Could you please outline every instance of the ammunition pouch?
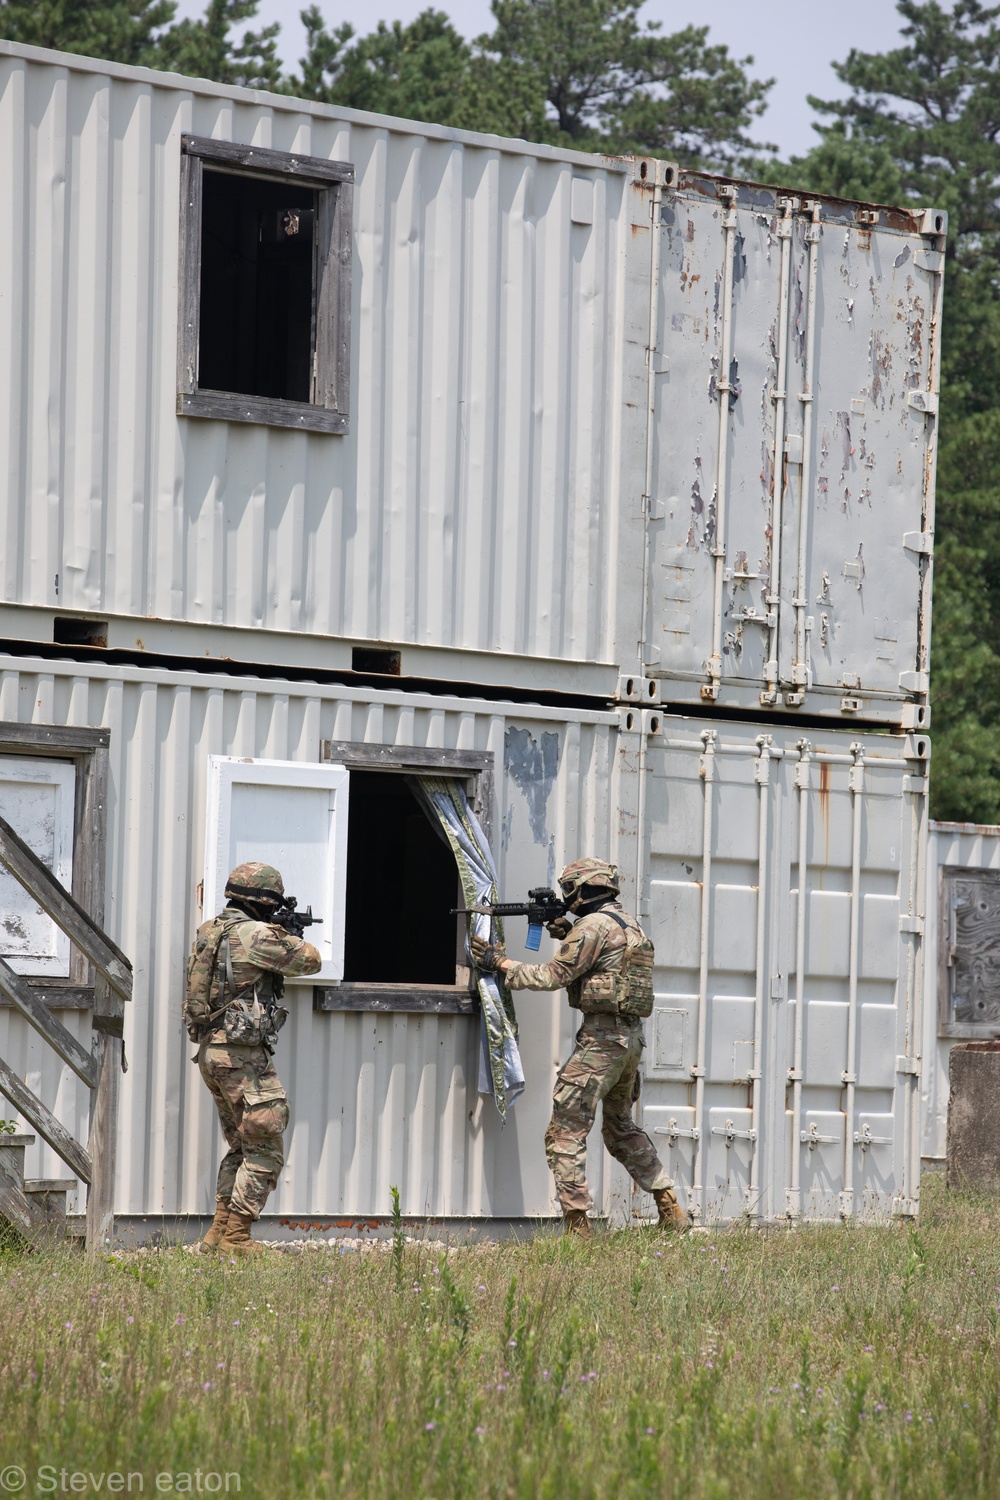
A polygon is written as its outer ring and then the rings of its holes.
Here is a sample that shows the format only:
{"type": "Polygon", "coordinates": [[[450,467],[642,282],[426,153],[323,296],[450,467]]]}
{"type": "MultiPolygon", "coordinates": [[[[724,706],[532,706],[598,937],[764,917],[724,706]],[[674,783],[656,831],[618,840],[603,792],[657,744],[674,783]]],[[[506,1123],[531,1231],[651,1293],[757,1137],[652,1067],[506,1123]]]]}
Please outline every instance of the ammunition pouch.
{"type": "Polygon", "coordinates": [[[606,1014],[645,1018],[652,1014],[653,1006],[653,976],[654,946],[636,924],[631,926],[612,911],[601,914],[616,922],[626,934],[626,946],[621,950],[621,961],[619,970],[595,971],[571,987],[569,994],[570,1005],[586,1014],[606,1014]]]}

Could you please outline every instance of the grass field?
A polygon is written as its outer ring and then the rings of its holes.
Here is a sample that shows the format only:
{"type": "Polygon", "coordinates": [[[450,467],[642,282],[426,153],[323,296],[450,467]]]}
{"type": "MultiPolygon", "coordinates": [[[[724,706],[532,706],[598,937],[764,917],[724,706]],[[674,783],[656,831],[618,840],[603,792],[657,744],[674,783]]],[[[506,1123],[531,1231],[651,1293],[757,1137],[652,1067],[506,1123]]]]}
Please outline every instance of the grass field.
{"type": "Polygon", "coordinates": [[[244,1496],[625,1497],[995,1497],[1000,1495],[997,1335],[1000,1312],[1000,1205],[953,1198],[932,1181],[919,1227],[728,1231],[676,1241],[647,1228],[607,1235],[589,1247],[552,1239],[442,1252],[414,1245],[367,1253],[322,1249],[237,1264],[171,1250],[90,1260],[70,1251],[0,1258],[0,1316],[3,1384],[0,1490],[15,1491],[24,1470],[24,1493],[239,1493],[244,1496]]]}

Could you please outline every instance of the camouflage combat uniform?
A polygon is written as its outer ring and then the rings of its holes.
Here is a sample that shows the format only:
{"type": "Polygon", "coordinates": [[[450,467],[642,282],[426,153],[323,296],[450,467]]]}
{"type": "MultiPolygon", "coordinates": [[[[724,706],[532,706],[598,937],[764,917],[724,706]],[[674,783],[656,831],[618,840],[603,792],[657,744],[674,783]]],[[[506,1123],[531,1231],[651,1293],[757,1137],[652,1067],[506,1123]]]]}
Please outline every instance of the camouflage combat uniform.
{"type": "MultiPolygon", "coordinates": [[[[261,1042],[235,1042],[227,1036],[224,1016],[199,1038],[198,1063],[203,1078],[213,1097],[229,1149],[219,1168],[216,1198],[257,1220],[276,1183],[284,1160],[283,1135],[290,1117],[287,1098],[271,1059],[271,1047],[261,1042]]],[[[322,964],[316,947],[272,924],[253,920],[230,905],[214,920],[199,927],[189,962],[189,988],[200,967],[211,966],[211,991],[214,996],[219,990],[218,923],[225,923],[229,936],[231,968],[237,995],[271,997],[271,975],[294,976],[315,973],[322,964]]]]}
{"type": "Polygon", "coordinates": [[[570,1006],[585,1011],[572,1055],[559,1071],[553,1097],[553,1112],[545,1137],[546,1154],[563,1212],[589,1210],[594,1205],[586,1182],[586,1141],[595,1119],[598,1103],[603,1101],[602,1136],[608,1150],[643,1188],[651,1192],[673,1187],[648,1135],[637,1126],[631,1113],[638,1094],[638,1068],[644,1043],[641,1019],[616,1013],[611,996],[628,941],[622,922],[632,932],[642,935],[638,923],[616,902],[608,902],[596,912],[579,917],[552,961],[540,964],[508,963],[503,972],[508,988],[546,991],[567,988],[570,1006]],[[607,1008],[602,1010],[602,995],[608,995],[607,1008]]]}

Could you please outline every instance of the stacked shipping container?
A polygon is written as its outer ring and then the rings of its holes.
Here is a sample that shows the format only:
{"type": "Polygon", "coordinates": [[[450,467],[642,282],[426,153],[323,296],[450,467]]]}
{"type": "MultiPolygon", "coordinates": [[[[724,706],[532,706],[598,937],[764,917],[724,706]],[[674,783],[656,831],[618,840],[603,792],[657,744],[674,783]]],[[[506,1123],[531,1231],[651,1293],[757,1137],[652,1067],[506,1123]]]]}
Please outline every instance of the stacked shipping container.
{"type": "MultiPolygon", "coordinates": [[[[206,1211],[216,1133],[178,1028],[181,975],[202,876],[208,755],[319,762],[324,741],[494,754],[496,851],[506,895],[551,878],[560,862],[592,849],[615,857],[657,945],[659,972],[642,1111],[701,1217],[771,1219],[912,1211],[917,1199],[920,979],[935,398],[942,218],[788,196],[651,162],[584,157],[0,44],[1,193],[25,236],[0,251],[9,477],[2,495],[4,634],[12,644],[0,698],[5,721],[110,726],[109,930],[136,962],[118,1209],[131,1215],[206,1211]],[[182,135],[187,134],[354,164],[351,422],[345,436],[177,415],[182,135]],[[352,652],[367,644],[400,653],[402,681],[351,679],[352,652]],[[93,622],[101,646],[52,660],[57,621],[93,622]]],[[[572,1025],[560,999],[534,996],[520,1004],[528,1088],[504,1130],[476,1092],[477,1024],[464,1015],[313,1010],[303,986],[281,1048],[294,1108],[288,1165],[275,1206],[280,1215],[383,1214],[396,1181],[408,1213],[521,1219],[553,1209],[540,1143],[553,1071],[572,1025]]],[[[3,1011],[0,1050],[79,1129],[84,1102],[3,1011]]],[[[594,1143],[591,1166],[606,1213],[645,1211],[594,1143]]]]}

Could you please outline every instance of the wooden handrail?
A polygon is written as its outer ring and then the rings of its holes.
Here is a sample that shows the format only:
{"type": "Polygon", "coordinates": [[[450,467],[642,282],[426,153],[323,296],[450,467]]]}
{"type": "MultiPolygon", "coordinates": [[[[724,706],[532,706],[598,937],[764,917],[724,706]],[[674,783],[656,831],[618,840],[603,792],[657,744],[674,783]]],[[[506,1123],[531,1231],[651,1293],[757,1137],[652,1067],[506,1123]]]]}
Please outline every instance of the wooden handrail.
{"type": "Polygon", "coordinates": [[[91,1157],[77,1141],[11,1069],[0,1059],[0,1093],[28,1120],[38,1133],[85,1184],[91,1185],[93,1173],[91,1157]]]}
{"type": "Polygon", "coordinates": [[[132,969],[128,958],[107,936],[7,822],[0,816],[0,860],[56,924],[86,956],[123,1001],[130,1001],[132,992],[132,969]]]}
{"type": "Polygon", "coordinates": [[[98,1063],[92,1052],[85,1050],[73,1035],[51,1012],[45,1002],[35,995],[29,985],[0,956],[0,991],[8,997],[33,1028],[40,1033],[89,1088],[96,1088],[99,1077],[98,1063]]]}

